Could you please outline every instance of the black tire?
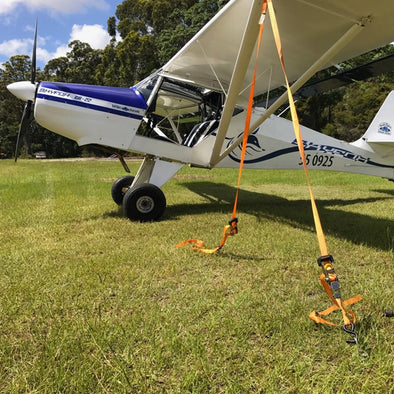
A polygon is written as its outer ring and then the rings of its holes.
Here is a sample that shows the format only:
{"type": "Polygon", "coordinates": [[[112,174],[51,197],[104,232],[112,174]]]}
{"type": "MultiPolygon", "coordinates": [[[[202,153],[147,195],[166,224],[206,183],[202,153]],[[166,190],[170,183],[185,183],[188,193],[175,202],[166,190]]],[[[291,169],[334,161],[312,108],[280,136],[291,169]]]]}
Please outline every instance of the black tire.
{"type": "Polygon", "coordinates": [[[125,216],[134,221],[139,221],[143,222],[148,221],[154,221],[160,219],[164,212],[166,207],[166,199],[161,189],[152,184],[146,183],[133,187],[127,191],[123,199],[123,208],[125,216]]]}
{"type": "Polygon", "coordinates": [[[113,184],[111,189],[111,193],[113,201],[118,205],[122,205],[124,196],[129,189],[134,180],[134,176],[125,176],[118,178],[113,184]]]}

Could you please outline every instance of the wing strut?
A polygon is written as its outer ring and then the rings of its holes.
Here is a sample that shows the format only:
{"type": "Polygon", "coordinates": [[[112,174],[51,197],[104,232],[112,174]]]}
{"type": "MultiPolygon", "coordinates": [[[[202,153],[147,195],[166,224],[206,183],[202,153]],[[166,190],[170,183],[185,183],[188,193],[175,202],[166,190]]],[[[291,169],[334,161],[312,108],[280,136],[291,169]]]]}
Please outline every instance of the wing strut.
{"type": "MultiPolygon", "coordinates": [[[[363,19],[351,26],[351,28],[339,39],[313,64],[310,67],[298,80],[294,82],[291,88],[291,92],[294,93],[303,85],[318,71],[325,65],[363,30],[366,22],[368,22],[368,18],[363,18],[363,19]]],[[[255,130],[279,108],[285,103],[287,102],[288,98],[287,92],[285,92],[269,107],[262,117],[261,117],[249,128],[249,134],[255,130]]],[[[212,157],[210,165],[213,167],[217,164],[236,148],[242,141],[243,136],[241,136],[221,154],[216,151],[214,156],[212,157]]],[[[223,136],[219,151],[221,148],[224,140],[223,136]]],[[[216,142],[219,142],[218,137],[216,142]]]]}
{"type": "Polygon", "coordinates": [[[220,155],[227,131],[233,115],[233,113],[244,79],[255,45],[259,30],[259,22],[261,15],[263,0],[254,0],[252,4],[248,20],[242,40],[233,72],[229,88],[217,134],[210,161],[210,166],[212,166],[222,159],[220,155]]]}

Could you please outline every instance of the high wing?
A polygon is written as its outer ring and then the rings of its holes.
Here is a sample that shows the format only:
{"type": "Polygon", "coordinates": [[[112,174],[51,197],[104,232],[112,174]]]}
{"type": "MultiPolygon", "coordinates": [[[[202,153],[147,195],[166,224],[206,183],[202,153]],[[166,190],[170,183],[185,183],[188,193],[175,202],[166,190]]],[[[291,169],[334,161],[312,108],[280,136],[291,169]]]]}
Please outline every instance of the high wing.
{"type": "MultiPolygon", "coordinates": [[[[320,70],[394,41],[394,30],[393,26],[394,0],[381,0],[377,1],[363,0],[275,0],[274,5],[276,12],[281,36],[288,78],[293,81],[300,77],[306,70],[326,53],[339,40],[354,28],[363,27],[353,34],[347,45],[332,54],[328,62],[319,65],[320,70]]],[[[188,43],[163,67],[163,75],[215,90],[228,92],[234,69],[252,5],[254,0],[232,0],[188,43]]],[[[256,96],[283,85],[284,80],[276,49],[269,18],[266,18],[258,67],[258,72],[255,91],[256,96]]],[[[240,91],[237,104],[244,105],[247,101],[249,88],[253,73],[254,62],[252,56],[240,91]]]]}

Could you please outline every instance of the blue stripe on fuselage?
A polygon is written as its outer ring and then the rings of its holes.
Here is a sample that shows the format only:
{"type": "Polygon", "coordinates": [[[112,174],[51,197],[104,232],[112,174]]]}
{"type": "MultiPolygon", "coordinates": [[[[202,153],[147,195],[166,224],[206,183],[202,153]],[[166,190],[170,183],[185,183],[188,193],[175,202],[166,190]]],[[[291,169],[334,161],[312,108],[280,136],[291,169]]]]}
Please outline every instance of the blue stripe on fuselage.
{"type": "Polygon", "coordinates": [[[37,94],[37,98],[54,101],[62,103],[109,113],[116,114],[122,116],[138,119],[142,119],[142,114],[147,108],[147,104],[143,98],[135,88],[124,88],[100,86],[77,84],[60,83],[54,82],[42,82],[39,86],[37,94]],[[106,105],[101,105],[96,102],[99,100],[106,103],[106,105]]]}
{"type": "MultiPolygon", "coordinates": [[[[245,159],[244,164],[253,164],[258,163],[279,157],[280,156],[299,151],[298,146],[294,146],[292,147],[286,148],[271,152],[262,156],[252,159],[245,159]]],[[[394,168],[394,166],[390,165],[381,164],[373,161],[369,158],[366,158],[365,161],[359,163],[361,163],[377,167],[386,168],[394,168]]],[[[340,157],[346,159],[356,161],[351,157],[347,157],[343,155],[338,155],[338,153],[334,154],[332,153],[333,158],[340,157]]],[[[240,163],[240,158],[235,156],[233,153],[230,153],[229,156],[234,162],[240,163]]],[[[304,151],[313,151],[320,152],[327,155],[327,152],[322,152],[313,148],[307,147],[304,151]]],[[[350,153],[350,151],[346,151],[350,153]]]]}

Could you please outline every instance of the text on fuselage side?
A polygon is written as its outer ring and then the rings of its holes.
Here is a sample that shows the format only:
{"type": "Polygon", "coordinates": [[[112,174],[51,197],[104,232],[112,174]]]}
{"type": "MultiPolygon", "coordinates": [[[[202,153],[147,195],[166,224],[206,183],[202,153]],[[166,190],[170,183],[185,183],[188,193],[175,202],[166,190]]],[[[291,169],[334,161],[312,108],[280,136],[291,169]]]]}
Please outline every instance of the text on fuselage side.
{"type": "MultiPolygon", "coordinates": [[[[368,163],[368,158],[363,157],[345,149],[340,148],[332,146],[318,144],[311,142],[303,140],[303,145],[305,150],[309,150],[332,154],[332,155],[341,156],[344,158],[352,160],[357,162],[368,163]]],[[[292,142],[293,145],[297,145],[297,141],[295,138],[292,142]]]]}

